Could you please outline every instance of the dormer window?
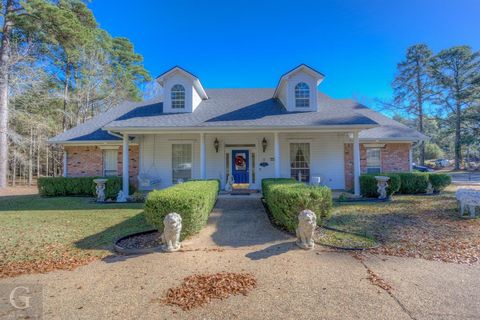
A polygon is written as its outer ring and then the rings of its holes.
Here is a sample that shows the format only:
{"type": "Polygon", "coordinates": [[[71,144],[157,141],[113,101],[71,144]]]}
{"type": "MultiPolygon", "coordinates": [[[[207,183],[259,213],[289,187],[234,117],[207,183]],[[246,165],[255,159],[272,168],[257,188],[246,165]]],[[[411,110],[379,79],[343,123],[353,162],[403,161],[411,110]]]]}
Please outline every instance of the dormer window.
{"type": "Polygon", "coordinates": [[[295,87],[295,107],[298,108],[309,108],[310,106],[310,91],[309,87],[306,83],[302,82],[299,82],[295,87]]]}
{"type": "Polygon", "coordinates": [[[185,89],[183,85],[177,84],[172,87],[171,92],[171,108],[174,109],[185,109],[185,89]]]}

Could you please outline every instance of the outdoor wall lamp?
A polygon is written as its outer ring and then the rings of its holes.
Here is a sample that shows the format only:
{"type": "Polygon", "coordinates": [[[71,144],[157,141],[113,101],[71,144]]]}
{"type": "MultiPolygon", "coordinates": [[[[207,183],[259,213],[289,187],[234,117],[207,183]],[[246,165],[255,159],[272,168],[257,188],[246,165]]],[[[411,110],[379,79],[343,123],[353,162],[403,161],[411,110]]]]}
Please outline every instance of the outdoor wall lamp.
{"type": "Polygon", "coordinates": [[[216,151],[217,154],[219,150],[219,142],[217,138],[215,138],[214,143],[214,147],[216,151]]]}
{"type": "Polygon", "coordinates": [[[268,144],[266,138],[265,140],[265,136],[262,141],[262,145],[263,151],[264,152],[266,151],[267,147],[268,144]]]}

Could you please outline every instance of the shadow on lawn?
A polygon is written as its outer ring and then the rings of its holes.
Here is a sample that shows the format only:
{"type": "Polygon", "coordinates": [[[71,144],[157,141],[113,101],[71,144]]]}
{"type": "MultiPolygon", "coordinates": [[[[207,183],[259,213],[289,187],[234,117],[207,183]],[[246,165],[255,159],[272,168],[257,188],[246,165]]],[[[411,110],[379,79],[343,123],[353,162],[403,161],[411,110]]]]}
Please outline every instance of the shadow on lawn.
{"type": "Polygon", "coordinates": [[[146,222],[142,212],[141,212],[117,224],[107,228],[102,231],[84,238],[75,242],[75,247],[85,250],[106,250],[112,253],[112,255],[117,255],[113,248],[114,242],[120,238],[132,234],[152,229],[153,227],[146,222]]]}

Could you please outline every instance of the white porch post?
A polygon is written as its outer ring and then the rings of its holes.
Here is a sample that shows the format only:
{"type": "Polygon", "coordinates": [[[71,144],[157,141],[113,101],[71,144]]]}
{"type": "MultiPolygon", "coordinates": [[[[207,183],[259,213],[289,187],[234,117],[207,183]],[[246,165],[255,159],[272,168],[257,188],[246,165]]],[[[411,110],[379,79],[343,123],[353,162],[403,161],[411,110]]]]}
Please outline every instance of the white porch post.
{"type": "Polygon", "coordinates": [[[125,196],[129,196],[129,138],[128,134],[124,134],[123,137],[123,162],[122,179],[123,184],[122,189],[125,196]]]}
{"type": "Polygon", "coordinates": [[[280,152],[280,143],[279,136],[278,132],[274,132],[274,158],[275,178],[280,178],[281,172],[281,168],[280,157],[281,159],[280,152]]]}
{"type": "Polygon", "coordinates": [[[413,154],[412,152],[413,144],[410,145],[409,154],[409,171],[412,172],[413,172],[413,154]]]}
{"type": "MultiPolygon", "coordinates": [[[[67,156],[68,158],[67,151],[64,151],[63,154],[63,177],[67,177],[68,171],[67,172],[68,161],[67,156]]],[[[47,168],[47,176],[48,174],[48,166],[47,168]]]]}
{"type": "Polygon", "coordinates": [[[360,151],[359,136],[358,132],[354,132],[353,135],[354,140],[353,147],[353,152],[354,174],[354,192],[355,196],[360,196],[360,151]]]}
{"type": "Polygon", "coordinates": [[[202,179],[206,179],[206,152],[205,139],[205,135],[204,133],[200,133],[200,178],[202,179]]]}

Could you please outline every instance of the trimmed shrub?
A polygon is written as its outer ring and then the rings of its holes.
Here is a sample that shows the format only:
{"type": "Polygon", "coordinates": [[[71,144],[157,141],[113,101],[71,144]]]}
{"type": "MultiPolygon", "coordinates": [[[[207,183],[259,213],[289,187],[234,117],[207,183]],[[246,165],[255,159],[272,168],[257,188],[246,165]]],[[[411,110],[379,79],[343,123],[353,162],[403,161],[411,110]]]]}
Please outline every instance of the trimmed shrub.
{"type": "MultiPolygon", "coordinates": [[[[45,196],[95,196],[95,184],[93,180],[102,177],[40,177],[37,183],[40,195],[45,196]]],[[[122,186],[122,177],[104,177],[107,179],[105,191],[106,199],[115,199],[122,186]]]]}
{"type": "Polygon", "coordinates": [[[414,172],[412,173],[396,173],[400,178],[400,188],[399,193],[404,194],[414,194],[425,193],[428,186],[429,180],[429,173],[420,173],[414,172]]]}
{"type": "Polygon", "coordinates": [[[294,232],[298,224],[298,214],[303,210],[308,209],[313,211],[317,217],[317,224],[321,225],[322,219],[329,217],[332,207],[332,192],[328,187],[322,186],[309,186],[291,179],[264,179],[262,182],[262,189],[264,198],[268,208],[272,215],[275,223],[283,227],[290,232],[294,232]]]}
{"type": "Polygon", "coordinates": [[[182,227],[181,238],[182,240],[189,236],[199,232],[203,228],[207,221],[209,215],[215,204],[219,188],[219,184],[218,180],[205,180],[201,181],[190,181],[172,186],[168,188],[151,192],[148,195],[145,204],[144,213],[145,219],[162,233],[164,227],[163,220],[166,215],[172,212],[178,213],[182,218],[182,227]]]}
{"type": "Polygon", "coordinates": [[[362,196],[374,198],[378,198],[379,194],[377,191],[377,181],[374,176],[387,176],[391,179],[388,181],[387,194],[388,197],[399,191],[401,183],[400,178],[397,174],[393,173],[383,173],[381,174],[362,174],[360,177],[360,187],[362,196]]]}
{"type": "Polygon", "coordinates": [[[440,192],[444,190],[447,186],[451,184],[451,176],[447,174],[435,173],[430,173],[429,176],[429,180],[433,187],[435,192],[440,192]]]}

